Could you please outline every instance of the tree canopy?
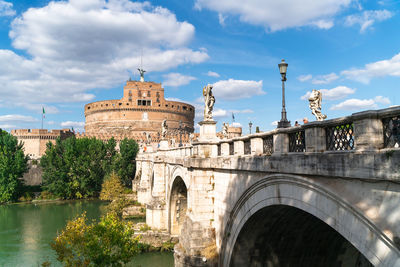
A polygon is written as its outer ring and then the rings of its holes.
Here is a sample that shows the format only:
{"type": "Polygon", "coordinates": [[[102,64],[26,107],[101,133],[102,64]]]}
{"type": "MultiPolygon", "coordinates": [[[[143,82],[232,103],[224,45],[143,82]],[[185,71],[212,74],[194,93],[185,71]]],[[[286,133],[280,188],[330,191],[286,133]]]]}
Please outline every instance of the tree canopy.
{"type": "Polygon", "coordinates": [[[0,129],[0,203],[3,202],[13,201],[17,200],[20,190],[22,186],[22,182],[20,179],[27,170],[28,157],[24,155],[23,148],[23,144],[17,140],[18,139],[7,132],[0,129]]]}

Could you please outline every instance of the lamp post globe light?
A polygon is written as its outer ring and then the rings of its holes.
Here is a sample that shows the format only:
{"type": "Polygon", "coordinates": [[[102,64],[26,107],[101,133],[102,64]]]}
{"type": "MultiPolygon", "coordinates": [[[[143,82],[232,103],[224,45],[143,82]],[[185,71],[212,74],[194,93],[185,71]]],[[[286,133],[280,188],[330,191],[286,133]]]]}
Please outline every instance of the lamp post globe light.
{"type": "Polygon", "coordinates": [[[282,78],[282,106],[281,119],[278,123],[277,129],[278,128],[286,128],[291,126],[290,123],[291,122],[287,120],[287,116],[285,106],[285,86],[284,82],[286,81],[286,74],[288,65],[283,58],[280,64],[278,64],[280,73],[282,78]]]}

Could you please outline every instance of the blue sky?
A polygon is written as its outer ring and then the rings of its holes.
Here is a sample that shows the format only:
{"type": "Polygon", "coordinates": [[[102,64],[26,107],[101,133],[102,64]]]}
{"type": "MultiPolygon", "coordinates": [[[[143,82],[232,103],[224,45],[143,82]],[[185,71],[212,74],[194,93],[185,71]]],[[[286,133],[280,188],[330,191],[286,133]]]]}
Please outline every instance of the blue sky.
{"type": "Polygon", "coordinates": [[[249,120],[263,131],[274,129],[276,121],[280,120],[281,104],[281,82],[277,64],[284,58],[289,65],[286,86],[286,102],[288,118],[292,123],[305,117],[314,120],[308,107],[308,93],[313,89],[323,90],[322,112],[330,118],[345,116],[358,111],[388,107],[400,104],[399,84],[400,80],[400,2],[393,0],[372,1],[354,0],[244,0],[180,0],[137,2],[126,0],[78,0],[60,1],[28,0],[10,1],[0,0],[0,128],[8,130],[19,128],[40,128],[42,105],[46,111],[44,127],[50,129],[71,128],[82,131],[84,123],[83,107],[87,103],[100,100],[121,98],[123,85],[130,76],[136,80],[142,54],[146,80],[163,83],[167,97],[191,103],[196,107],[196,121],[201,120],[203,102],[201,98],[202,87],[209,83],[214,84],[215,103],[214,116],[221,126],[222,122],[232,123],[232,113],[247,134],[249,120]]]}

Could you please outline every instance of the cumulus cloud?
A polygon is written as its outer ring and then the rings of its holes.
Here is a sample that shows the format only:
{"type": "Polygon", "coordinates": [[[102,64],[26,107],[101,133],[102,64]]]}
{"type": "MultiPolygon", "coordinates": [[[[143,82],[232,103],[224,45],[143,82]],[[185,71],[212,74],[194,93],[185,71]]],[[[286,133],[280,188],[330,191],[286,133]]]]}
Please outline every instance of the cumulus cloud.
{"type": "Polygon", "coordinates": [[[166,86],[169,86],[176,87],[189,84],[192,80],[196,80],[196,78],[192,76],[180,74],[181,73],[170,73],[162,76],[166,79],[163,84],[166,86]]]}
{"type": "Polygon", "coordinates": [[[388,98],[380,96],[378,96],[373,99],[349,99],[342,102],[338,104],[334,105],[329,109],[334,110],[351,110],[370,109],[374,109],[378,108],[378,104],[376,103],[386,104],[390,104],[390,100],[388,98]]]}
{"type": "MultiPolygon", "coordinates": [[[[330,89],[321,89],[322,97],[323,100],[336,100],[346,98],[348,95],[353,94],[354,94],[356,90],[345,86],[337,86],[337,87],[330,89]]],[[[308,100],[311,94],[311,91],[308,91],[308,92],[300,98],[303,100],[308,100]]]]}
{"type": "Polygon", "coordinates": [[[306,75],[301,75],[297,77],[298,80],[302,82],[308,81],[312,79],[312,75],[310,74],[306,75]]]}
{"type": "Polygon", "coordinates": [[[272,122],[271,123],[272,126],[277,126],[278,125],[278,121],[274,121],[272,122]]]}
{"type": "Polygon", "coordinates": [[[86,91],[96,88],[110,88],[119,84],[138,68],[143,53],[143,66],[146,71],[164,71],[185,64],[199,63],[208,59],[208,54],[203,50],[194,50],[188,47],[195,33],[194,26],[187,22],[180,22],[168,9],[153,6],[147,2],[137,3],[126,0],[93,0],[87,1],[72,0],[68,1],[54,1],[41,8],[31,8],[13,20],[9,34],[14,48],[22,50],[24,54],[18,54],[10,50],[0,50],[0,94],[13,102],[38,103],[91,101],[95,96],[86,91]]]}
{"type": "Polygon", "coordinates": [[[31,116],[20,115],[16,114],[11,114],[7,115],[1,115],[0,118],[0,122],[34,122],[38,121],[37,119],[31,116]]]}
{"type": "Polygon", "coordinates": [[[346,78],[364,83],[369,83],[371,79],[376,77],[391,76],[395,76],[400,77],[400,52],[390,59],[378,61],[372,63],[366,64],[364,68],[358,68],[360,69],[355,68],[347,70],[342,71],[341,74],[345,76],[346,78]]]}
{"type": "Polygon", "coordinates": [[[373,24],[378,21],[383,21],[388,19],[392,17],[393,13],[387,10],[366,10],[360,14],[347,16],[345,21],[345,25],[348,26],[352,26],[356,24],[360,25],[360,32],[363,33],[369,28],[372,27],[373,24]]]}
{"type": "MultiPolygon", "coordinates": [[[[276,31],[288,28],[312,25],[322,29],[329,29],[334,25],[333,18],[340,11],[349,6],[352,0],[321,0],[317,1],[311,0],[298,0],[292,1],[286,0],[282,1],[268,0],[263,1],[255,0],[248,0],[244,5],[242,0],[196,0],[195,7],[199,9],[205,8],[217,12],[220,14],[226,16],[230,15],[234,16],[238,16],[241,21],[249,24],[262,26],[268,31],[276,31]]],[[[225,17],[223,22],[225,22],[225,17]]]]}
{"type": "Polygon", "coordinates": [[[0,124],[0,129],[6,129],[8,130],[17,128],[17,126],[12,124],[0,124]]]}
{"type": "Polygon", "coordinates": [[[312,81],[313,84],[327,84],[338,79],[339,77],[338,75],[334,73],[330,73],[330,74],[316,76],[312,81]]]}
{"type": "Polygon", "coordinates": [[[69,121],[64,121],[66,122],[61,122],[61,127],[83,127],[85,126],[85,122],[69,121]]]}
{"type": "MultiPolygon", "coordinates": [[[[0,17],[3,16],[14,16],[16,13],[14,9],[13,10],[13,5],[12,3],[1,0],[0,1],[0,17]]],[[[4,128],[6,128],[5,126],[4,128]]]]}
{"type": "Polygon", "coordinates": [[[216,77],[217,78],[221,76],[217,73],[212,71],[208,71],[207,75],[211,77],[216,77]]]}
{"type": "Polygon", "coordinates": [[[232,127],[242,127],[241,123],[237,122],[234,122],[229,125],[232,127]]]}
{"type": "Polygon", "coordinates": [[[256,95],[262,95],[266,93],[262,89],[263,84],[262,80],[258,81],[246,80],[238,80],[230,79],[228,80],[221,80],[213,84],[213,90],[215,97],[227,100],[236,100],[245,98],[249,98],[256,95]]]}

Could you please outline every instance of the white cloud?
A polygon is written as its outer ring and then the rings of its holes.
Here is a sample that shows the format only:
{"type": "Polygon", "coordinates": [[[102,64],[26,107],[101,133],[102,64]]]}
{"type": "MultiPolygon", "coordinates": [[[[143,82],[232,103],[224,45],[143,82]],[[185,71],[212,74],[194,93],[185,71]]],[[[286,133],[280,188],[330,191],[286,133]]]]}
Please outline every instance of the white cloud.
{"type": "Polygon", "coordinates": [[[68,121],[67,121],[63,122],[61,122],[61,127],[83,127],[85,126],[85,122],[68,121]]]}
{"type": "Polygon", "coordinates": [[[308,81],[312,79],[312,75],[310,74],[306,75],[301,75],[297,77],[298,80],[302,82],[308,81]]]}
{"type": "Polygon", "coordinates": [[[233,122],[233,124],[232,122],[230,126],[233,127],[242,127],[241,123],[237,122],[233,122]]]}
{"type": "Polygon", "coordinates": [[[214,110],[213,111],[213,117],[216,118],[220,118],[228,116],[228,114],[227,110],[221,109],[222,108],[218,108],[214,110]]]}
{"type": "Polygon", "coordinates": [[[390,100],[387,98],[382,96],[378,96],[373,99],[363,99],[365,100],[359,99],[349,99],[342,102],[336,105],[334,105],[329,109],[334,110],[353,110],[370,109],[374,109],[378,108],[378,107],[377,103],[386,104],[390,104],[390,100]]]}
{"type": "Polygon", "coordinates": [[[182,99],[172,97],[168,97],[164,99],[170,101],[184,102],[186,101],[180,100],[182,99]]]}
{"type": "Polygon", "coordinates": [[[262,84],[263,84],[262,80],[258,81],[244,80],[238,80],[230,79],[228,80],[221,80],[213,84],[213,90],[214,94],[218,102],[218,98],[229,100],[236,100],[245,98],[249,98],[256,95],[263,95],[266,93],[262,89],[262,84]]]}
{"type": "Polygon", "coordinates": [[[369,83],[371,79],[376,77],[391,76],[395,76],[400,77],[400,53],[392,57],[391,59],[379,61],[372,63],[366,64],[364,68],[357,69],[355,68],[349,70],[345,70],[340,73],[349,79],[358,81],[364,83],[369,83]]]}
{"type": "Polygon", "coordinates": [[[3,16],[14,16],[16,13],[14,9],[13,11],[13,5],[12,3],[1,0],[0,1],[0,17],[3,16]]]}
{"type": "Polygon", "coordinates": [[[330,73],[330,74],[316,76],[312,81],[313,84],[327,84],[338,79],[340,77],[334,73],[330,73]]]}
{"type": "Polygon", "coordinates": [[[31,116],[20,115],[16,114],[12,114],[8,115],[1,115],[0,118],[0,122],[34,122],[38,121],[37,119],[31,116]]]}
{"type": "Polygon", "coordinates": [[[368,28],[372,27],[373,24],[378,21],[382,21],[386,20],[390,18],[394,15],[393,13],[387,10],[368,10],[366,11],[365,11],[360,14],[347,16],[345,21],[345,25],[350,26],[352,26],[356,24],[360,25],[360,31],[361,33],[365,32],[368,28]]]}
{"type": "Polygon", "coordinates": [[[272,126],[277,126],[278,125],[278,121],[274,121],[272,122],[271,123],[272,126]]]}
{"type": "Polygon", "coordinates": [[[375,102],[378,103],[389,105],[392,102],[389,99],[389,98],[381,96],[376,96],[374,99],[375,102]]]}
{"type": "Polygon", "coordinates": [[[218,15],[218,19],[221,26],[225,26],[225,22],[226,16],[222,15],[224,14],[219,13],[218,15]]]}
{"type": "MultiPolygon", "coordinates": [[[[348,95],[353,94],[354,94],[356,90],[345,86],[337,86],[337,87],[330,89],[323,89],[319,90],[322,94],[322,99],[325,100],[336,100],[346,98],[348,95]]],[[[303,100],[308,100],[311,94],[311,91],[308,91],[308,92],[300,98],[303,100]]]]}
{"type": "Polygon", "coordinates": [[[317,1],[313,0],[285,0],[281,1],[271,0],[249,0],[245,2],[238,0],[197,0],[194,6],[198,9],[206,8],[224,15],[230,15],[239,16],[241,21],[250,24],[263,26],[268,31],[275,31],[293,27],[298,27],[312,25],[322,29],[327,29],[333,27],[333,17],[350,4],[353,0],[321,0],[317,1]]]}
{"type": "Polygon", "coordinates": [[[192,80],[196,80],[196,78],[192,76],[184,75],[183,75],[179,73],[170,73],[162,76],[166,79],[163,84],[166,86],[169,86],[176,87],[189,84],[192,80]]]}
{"type": "Polygon", "coordinates": [[[69,1],[54,1],[41,8],[31,8],[12,21],[10,35],[13,47],[23,51],[27,56],[8,50],[0,50],[0,94],[14,103],[85,102],[92,100],[95,96],[86,91],[96,88],[110,88],[119,84],[129,76],[129,72],[135,72],[141,60],[141,51],[143,51],[143,68],[149,72],[164,71],[185,64],[199,63],[208,59],[208,53],[202,50],[193,50],[187,47],[193,38],[195,30],[192,24],[178,21],[175,15],[165,8],[155,7],[148,3],[135,3],[125,0],[112,0],[108,1],[94,0],[86,1],[73,0],[69,1]]]}
{"type": "Polygon", "coordinates": [[[16,125],[8,124],[0,124],[0,129],[14,129],[18,127],[16,125]]]}
{"type": "Polygon", "coordinates": [[[216,77],[217,78],[221,76],[217,73],[212,71],[208,71],[207,75],[211,77],[216,77]]]}

